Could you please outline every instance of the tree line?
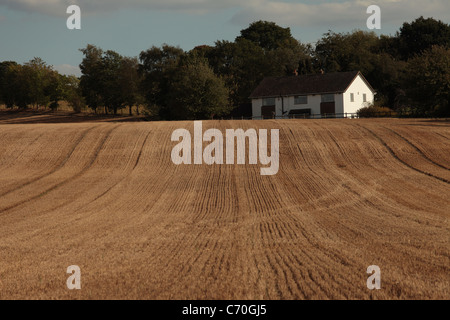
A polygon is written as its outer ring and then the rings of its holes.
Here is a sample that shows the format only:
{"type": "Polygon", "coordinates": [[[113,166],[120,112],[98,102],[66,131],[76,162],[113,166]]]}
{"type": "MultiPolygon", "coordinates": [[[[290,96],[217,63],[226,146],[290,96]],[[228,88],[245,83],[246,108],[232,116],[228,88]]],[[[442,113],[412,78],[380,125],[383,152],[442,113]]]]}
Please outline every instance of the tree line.
{"type": "Polygon", "coordinates": [[[154,119],[170,120],[191,119],[205,119],[230,115],[249,114],[249,96],[265,76],[290,76],[323,72],[361,71],[377,92],[374,108],[388,109],[404,113],[410,112],[423,115],[450,116],[450,25],[438,20],[420,17],[410,23],[406,22],[394,36],[383,35],[378,36],[373,32],[357,30],[345,33],[326,32],[315,44],[303,43],[293,37],[289,28],[283,28],[272,22],[258,21],[243,29],[234,41],[216,41],[214,46],[200,45],[189,51],[166,44],[159,47],[154,46],[135,57],[125,57],[112,50],[105,51],[91,44],[80,50],[84,56],[80,66],[82,74],[81,78],[60,75],[38,57],[23,65],[8,61],[0,63],[0,102],[11,108],[15,107],[44,106],[56,109],[60,100],[66,100],[75,111],[81,111],[85,106],[93,110],[116,114],[120,109],[127,108],[131,115],[133,106],[142,105],[146,106],[146,113],[154,119]]]}
{"type": "Polygon", "coordinates": [[[75,111],[81,111],[84,104],[83,98],[79,89],[79,79],[74,76],[69,76],[61,75],[50,66],[45,63],[41,58],[35,58],[22,65],[12,61],[8,61],[0,62],[0,104],[4,104],[8,108],[18,107],[20,109],[24,109],[29,107],[34,108],[41,106],[46,106],[53,110],[57,109],[60,101],[66,100],[75,111]]]}

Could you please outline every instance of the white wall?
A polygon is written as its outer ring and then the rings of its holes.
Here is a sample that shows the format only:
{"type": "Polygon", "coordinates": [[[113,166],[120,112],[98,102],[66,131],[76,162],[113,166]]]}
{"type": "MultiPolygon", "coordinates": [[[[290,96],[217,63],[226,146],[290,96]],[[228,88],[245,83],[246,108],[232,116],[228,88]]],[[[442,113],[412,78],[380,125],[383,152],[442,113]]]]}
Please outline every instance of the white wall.
{"type": "Polygon", "coordinates": [[[253,118],[259,118],[262,116],[261,111],[261,110],[263,99],[252,99],[252,114],[253,118]]]}
{"type": "MultiPolygon", "coordinates": [[[[311,113],[314,114],[320,114],[321,95],[309,95],[307,100],[307,104],[300,104],[296,105],[295,102],[295,97],[293,96],[288,97],[284,97],[284,109],[286,113],[285,115],[287,116],[290,110],[297,109],[311,109],[311,113]]],[[[281,115],[281,103],[280,106],[280,111],[279,115],[281,115]]]]}
{"type": "Polygon", "coordinates": [[[366,84],[364,80],[358,75],[355,79],[351,85],[344,94],[344,113],[355,113],[361,108],[365,106],[374,102],[374,94],[366,84]],[[363,94],[366,94],[367,100],[366,104],[363,102],[363,94]],[[354,95],[354,102],[351,102],[351,93],[355,94],[354,95]]]}

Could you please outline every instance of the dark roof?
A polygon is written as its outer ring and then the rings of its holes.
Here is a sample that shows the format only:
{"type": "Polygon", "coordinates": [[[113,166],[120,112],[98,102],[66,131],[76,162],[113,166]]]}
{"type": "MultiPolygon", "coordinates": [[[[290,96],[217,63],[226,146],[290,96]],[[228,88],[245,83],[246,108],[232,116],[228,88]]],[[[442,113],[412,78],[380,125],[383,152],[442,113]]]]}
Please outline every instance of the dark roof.
{"type": "Polygon", "coordinates": [[[345,92],[357,76],[359,74],[373,92],[373,89],[360,72],[356,71],[346,72],[304,75],[283,77],[268,77],[263,80],[250,96],[250,98],[270,97],[281,96],[317,94],[332,93],[340,93],[345,92]]]}

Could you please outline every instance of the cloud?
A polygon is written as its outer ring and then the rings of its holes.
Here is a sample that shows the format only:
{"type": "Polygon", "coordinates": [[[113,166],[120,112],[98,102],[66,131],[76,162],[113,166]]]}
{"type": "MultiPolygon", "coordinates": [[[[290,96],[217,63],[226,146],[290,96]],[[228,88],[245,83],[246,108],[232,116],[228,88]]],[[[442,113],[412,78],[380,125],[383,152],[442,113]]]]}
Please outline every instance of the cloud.
{"type": "Polygon", "coordinates": [[[319,2],[311,3],[296,3],[279,1],[261,0],[260,1],[254,0],[244,4],[241,10],[233,16],[232,22],[241,25],[247,25],[256,20],[264,20],[273,21],[283,25],[307,27],[322,26],[340,26],[359,25],[364,29],[366,20],[370,16],[365,12],[370,5],[375,4],[381,8],[381,17],[382,23],[393,24],[400,24],[406,21],[411,21],[420,16],[431,17],[445,21],[450,20],[450,13],[448,0],[429,0],[425,6],[421,0],[390,0],[372,1],[356,0],[319,2]]]}
{"type": "Polygon", "coordinates": [[[271,1],[259,1],[259,3],[248,6],[236,14],[232,19],[233,22],[244,25],[256,20],[264,20],[275,21],[287,25],[302,26],[321,25],[339,20],[337,17],[341,16],[354,20],[358,12],[364,12],[361,6],[354,6],[354,3],[349,2],[339,3],[320,3],[316,4],[296,3],[279,2],[271,1]]]}
{"type": "Polygon", "coordinates": [[[215,11],[227,9],[232,9],[235,13],[231,19],[232,23],[243,26],[257,20],[264,20],[273,21],[285,26],[330,27],[355,25],[364,28],[368,15],[365,11],[369,5],[376,4],[381,8],[382,18],[382,23],[398,25],[406,21],[411,21],[421,15],[446,21],[450,21],[450,13],[448,0],[430,0],[425,3],[421,0],[380,0],[376,1],[368,0],[299,1],[285,0],[149,0],[17,0],[0,0],[0,6],[5,6],[11,9],[29,12],[37,12],[48,15],[61,16],[67,16],[66,10],[69,5],[75,4],[80,6],[83,15],[97,14],[125,9],[130,10],[141,10],[161,11],[194,14],[205,14],[215,11]]]}
{"type": "Polygon", "coordinates": [[[78,77],[81,76],[81,71],[79,67],[78,66],[74,66],[67,64],[64,64],[56,66],[55,65],[54,69],[63,75],[74,75],[78,77]]]}
{"type": "Polygon", "coordinates": [[[122,9],[143,10],[168,11],[177,12],[199,14],[204,14],[216,10],[225,9],[239,4],[242,1],[236,0],[192,0],[188,1],[184,0],[130,0],[126,1],[120,0],[98,0],[94,1],[90,0],[0,0],[0,4],[16,10],[30,12],[37,12],[49,15],[61,16],[66,14],[66,10],[69,5],[78,5],[83,14],[95,14],[114,11],[122,9]]]}

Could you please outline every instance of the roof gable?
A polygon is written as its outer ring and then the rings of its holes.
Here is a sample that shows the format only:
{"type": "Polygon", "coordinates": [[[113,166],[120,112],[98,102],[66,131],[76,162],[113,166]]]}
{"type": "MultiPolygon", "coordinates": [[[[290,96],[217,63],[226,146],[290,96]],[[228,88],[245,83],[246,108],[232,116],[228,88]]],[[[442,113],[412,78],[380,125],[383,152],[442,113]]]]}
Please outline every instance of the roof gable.
{"type": "Polygon", "coordinates": [[[374,94],[376,93],[372,86],[370,84],[362,74],[361,72],[358,72],[356,77],[350,82],[348,86],[344,91],[345,93],[348,90],[356,79],[358,75],[365,84],[374,94]]]}
{"type": "Polygon", "coordinates": [[[298,76],[278,77],[270,77],[264,78],[257,88],[251,93],[250,98],[272,97],[279,96],[306,95],[313,94],[336,93],[342,93],[346,91],[359,74],[361,77],[371,90],[374,91],[359,71],[353,71],[351,72],[345,72],[322,74],[302,75],[298,76]]]}

